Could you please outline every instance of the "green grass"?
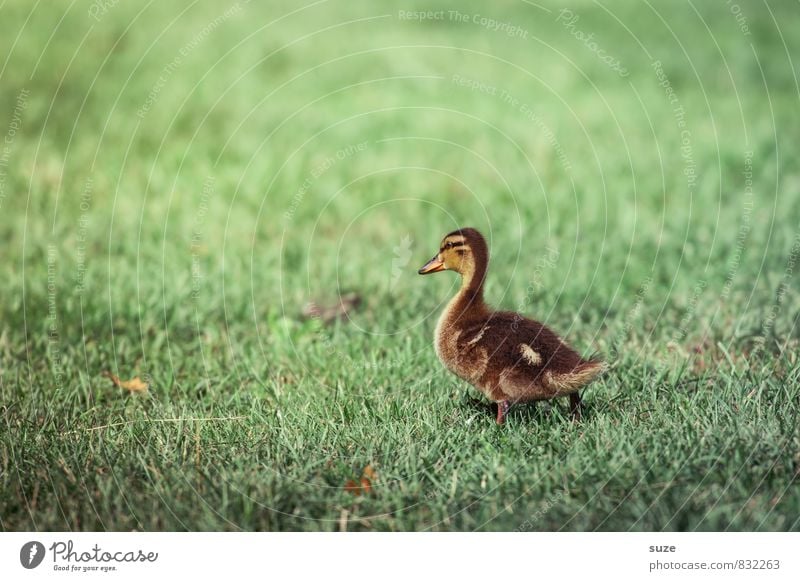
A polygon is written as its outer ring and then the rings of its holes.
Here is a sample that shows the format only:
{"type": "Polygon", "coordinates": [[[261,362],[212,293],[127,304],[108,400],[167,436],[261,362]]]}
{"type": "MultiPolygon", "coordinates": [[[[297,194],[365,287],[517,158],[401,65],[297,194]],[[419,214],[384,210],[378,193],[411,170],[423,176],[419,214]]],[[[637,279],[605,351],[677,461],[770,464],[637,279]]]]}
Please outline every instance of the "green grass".
{"type": "Polygon", "coordinates": [[[0,4],[0,140],[0,226],[0,527],[8,530],[800,530],[798,308],[800,193],[798,74],[800,13],[793,2],[740,2],[740,21],[726,3],[575,3],[570,27],[554,3],[321,3],[304,8],[295,3],[118,3],[94,20],[89,1],[54,7],[10,0],[0,4]],[[448,273],[422,279],[415,274],[446,232],[469,224],[488,234],[493,256],[487,293],[492,302],[547,322],[583,352],[600,351],[613,368],[585,392],[586,419],[573,424],[563,403],[515,408],[502,429],[477,393],[442,369],[431,346],[436,317],[458,282],[448,273]],[[347,291],[363,298],[349,318],[329,325],[301,314],[308,300],[328,304],[347,291]],[[399,10],[440,8],[469,15],[467,23],[448,18],[422,22],[400,18],[399,10]],[[101,374],[150,379],[148,395],[126,395],[101,374]],[[355,496],[343,488],[369,465],[378,473],[370,494],[355,496]],[[520,27],[526,34],[510,35],[471,22],[475,13],[520,27]],[[629,71],[626,77],[606,65],[580,37],[585,34],[629,71]]]}

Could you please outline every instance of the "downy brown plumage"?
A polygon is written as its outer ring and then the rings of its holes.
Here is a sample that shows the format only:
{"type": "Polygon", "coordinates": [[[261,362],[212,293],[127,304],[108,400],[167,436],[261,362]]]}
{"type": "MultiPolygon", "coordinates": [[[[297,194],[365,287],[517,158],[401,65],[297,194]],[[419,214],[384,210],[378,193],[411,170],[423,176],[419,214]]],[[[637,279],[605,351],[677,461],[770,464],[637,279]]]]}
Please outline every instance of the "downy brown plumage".
{"type": "Polygon", "coordinates": [[[510,405],[517,402],[545,400],[568,395],[573,416],[580,419],[581,405],[579,390],[605,369],[604,363],[595,359],[584,359],[543,324],[513,312],[492,310],[483,300],[483,289],[489,257],[486,241],[478,231],[472,228],[464,228],[447,234],[442,241],[438,254],[419,270],[419,275],[449,270],[457,272],[462,276],[461,288],[444,310],[436,326],[435,345],[437,354],[447,369],[476,387],[498,405],[497,424],[503,424],[510,405]]]}

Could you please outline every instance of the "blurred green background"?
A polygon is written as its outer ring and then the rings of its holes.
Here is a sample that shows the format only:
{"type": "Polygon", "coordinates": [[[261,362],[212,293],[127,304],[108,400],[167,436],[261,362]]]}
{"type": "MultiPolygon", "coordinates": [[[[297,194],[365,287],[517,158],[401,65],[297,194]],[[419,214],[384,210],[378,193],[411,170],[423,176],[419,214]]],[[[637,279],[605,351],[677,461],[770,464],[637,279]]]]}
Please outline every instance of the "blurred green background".
{"type": "Polygon", "coordinates": [[[3,413],[0,518],[3,529],[142,530],[563,530],[795,530],[800,526],[797,341],[800,199],[798,58],[800,13],[796,2],[635,3],[432,2],[86,2],[44,4],[8,0],[0,5],[0,269],[0,395],[3,413]],[[492,302],[547,322],[585,353],[597,349],[613,369],[586,391],[587,420],[574,426],[558,404],[519,409],[501,431],[476,393],[440,368],[431,344],[436,317],[458,282],[447,274],[421,279],[415,270],[434,253],[442,235],[460,226],[478,227],[490,240],[492,263],[487,293],[492,302]],[[370,493],[357,495],[342,489],[369,465],[377,474],[370,493]],[[148,380],[148,394],[126,394],[101,374],[148,380]],[[342,295],[352,298],[346,316],[334,318],[342,295]],[[308,316],[313,302],[332,317],[308,316]]]}

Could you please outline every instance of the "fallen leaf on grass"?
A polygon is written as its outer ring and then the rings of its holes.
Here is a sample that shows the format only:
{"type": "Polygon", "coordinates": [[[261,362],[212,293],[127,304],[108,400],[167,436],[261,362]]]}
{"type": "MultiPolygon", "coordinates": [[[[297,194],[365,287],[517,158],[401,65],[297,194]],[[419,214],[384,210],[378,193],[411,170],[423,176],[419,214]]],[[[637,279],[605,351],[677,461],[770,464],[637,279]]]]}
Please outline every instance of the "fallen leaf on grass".
{"type": "Polygon", "coordinates": [[[317,319],[326,324],[330,323],[339,318],[345,318],[349,316],[350,312],[356,309],[362,302],[361,296],[356,293],[352,292],[340,296],[337,304],[327,305],[321,305],[315,301],[311,301],[304,306],[302,313],[304,317],[312,319],[317,319]]]}
{"type": "Polygon", "coordinates": [[[111,380],[116,386],[131,392],[145,392],[148,390],[149,384],[141,380],[138,376],[126,381],[122,380],[117,376],[109,372],[104,372],[103,375],[111,380]]]}
{"type": "Polygon", "coordinates": [[[364,479],[373,480],[377,479],[377,475],[375,471],[371,466],[372,465],[368,465],[364,468],[363,472],[363,476],[362,480],[364,479]]]}
{"type": "Polygon", "coordinates": [[[377,475],[374,469],[369,465],[367,465],[362,472],[362,475],[358,483],[354,480],[349,480],[345,483],[344,490],[356,496],[359,496],[363,494],[370,494],[372,491],[372,481],[377,479],[377,475]]]}

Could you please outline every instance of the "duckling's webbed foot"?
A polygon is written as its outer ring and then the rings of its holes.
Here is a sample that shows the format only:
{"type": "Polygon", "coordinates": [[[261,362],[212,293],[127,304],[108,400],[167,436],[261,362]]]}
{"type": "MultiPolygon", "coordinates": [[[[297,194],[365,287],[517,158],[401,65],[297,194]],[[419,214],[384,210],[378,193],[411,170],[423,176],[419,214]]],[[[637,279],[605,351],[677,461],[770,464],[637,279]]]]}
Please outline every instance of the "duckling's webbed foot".
{"type": "Polygon", "coordinates": [[[498,406],[496,422],[499,425],[503,425],[505,422],[505,418],[511,406],[508,400],[497,401],[497,406],[498,406]]]}
{"type": "Polygon", "coordinates": [[[575,391],[575,393],[570,394],[570,412],[572,417],[574,421],[580,421],[582,418],[582,410],[583,406],[581,397],[579,393],[575,391]]]}

